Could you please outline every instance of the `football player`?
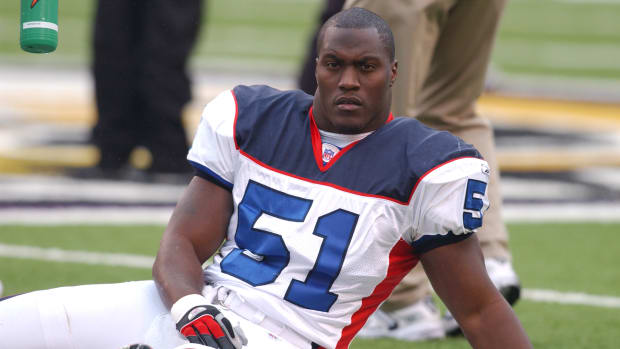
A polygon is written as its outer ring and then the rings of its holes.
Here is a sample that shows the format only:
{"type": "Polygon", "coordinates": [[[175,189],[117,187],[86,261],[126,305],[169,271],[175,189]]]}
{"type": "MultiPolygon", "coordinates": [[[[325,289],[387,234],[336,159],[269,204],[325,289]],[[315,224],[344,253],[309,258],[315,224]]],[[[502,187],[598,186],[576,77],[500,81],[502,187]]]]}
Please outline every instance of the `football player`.
{"type": "MultiPolygon", "coordinates": [[[[415,117],[428,126],[450,132],[476,147],[488,163],[491,171],[487,194],[492,205],[485,213],[484,224],[476,232],[480,243],[489,277],[511,305],[520,298],[520,281],[512,266],[507,227],[501,217],[500,177],[491,122],[476,111],[475,105],[483,89],[494,40],[506,0],[471,1],[467,0],[346,0],[325,0],[320,17],[320,24],[344,8],[361,7],[374,12],[386,20],[391,27],[398,47],[397,53],[399,76],[393,87],[391,111],[396,115],[415,117]]],[[[458,325],[448,311],[442,317],[434,301],[431,285],[419,264],[402,280],[379,310],[372,315],[357,336],[366,338],[385,337],[411,341],[441,338],[461,332],[458,325]]],[[[312,45],[305,57],[298,82],[299,88],[312,95],[316,89],[315,68],[316,45],[312,45]]]]}
{"type": "Polygon", "coordinates": [[[325,24],[319,36],[316,77],[319,85],[314,98],[300,91],[281,91],[265,86],[238,86],[222,93],[206,106],[188,158],[197,171],[178,203],[163,236],[153,270],[154,281],[73,287],[18,296],[0,303],[0,335],[10,346],[64,348],[73,346],[95,348],[119,347],[124,343],[145,343],[157,349],[171,348],[189,342],[221,349],[347,348],[359,330],[409,270],[421,260],[434,287],[461,326],[474,348],[532,348],[512,309],[489,280],[475,233],[489,204],[485,194],[490,170],[476,149],[447,132],[437,132],[410,118],[395,118],[390,114],[391,88],[397,74],[392,33],[386,23],[371,11],[355,8],[338,13],[325,24]],[[323,143],[329,143],[332,154],[324,159],[323,143]],[[203,264],[213,255],[213,262],[203,269],[203,264]]]}

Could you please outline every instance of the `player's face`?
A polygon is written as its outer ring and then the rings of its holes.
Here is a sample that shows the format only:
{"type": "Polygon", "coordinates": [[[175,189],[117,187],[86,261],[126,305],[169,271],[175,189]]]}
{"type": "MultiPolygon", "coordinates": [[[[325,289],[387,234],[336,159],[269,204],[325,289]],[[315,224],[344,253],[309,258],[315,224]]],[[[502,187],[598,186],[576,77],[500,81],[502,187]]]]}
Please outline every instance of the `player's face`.
{"type": "Polygon", "coordinates": [[[313,111],[318,127],[326,131],[350,134],[368,132],[376,129],[383,125],[389,115],[391,99],[391,86],[396,76],[397,63],[391,61],[375,28],[355,29],[328,27],[324,33],[317,60],[316,76],[318,87],[315,95],[313,111]]]}

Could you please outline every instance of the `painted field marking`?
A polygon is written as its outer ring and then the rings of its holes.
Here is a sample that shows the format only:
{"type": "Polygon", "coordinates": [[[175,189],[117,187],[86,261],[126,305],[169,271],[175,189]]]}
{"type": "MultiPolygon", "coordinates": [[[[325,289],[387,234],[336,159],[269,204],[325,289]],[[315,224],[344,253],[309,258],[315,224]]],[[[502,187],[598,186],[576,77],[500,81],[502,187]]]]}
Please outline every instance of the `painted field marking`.
{"type": "MultiPolygon", "coordinates": [[[[4,208],[0,209],[0,225],[7,225],[11,224],[20,225],[95,225],[102,224],[111,225],[134,224],[167,224],[173,210],[173,204],[169,206],[155,207],[132,207],[128,206],[106,207],[52,207],[48,208],[28,207],[4,208]]],[[[503,218],[508,222],[551,222],[560,220],[574,222],[582,221],[587,222],[620,222],[620,203],[584,203],[517,204],[513,203],[504,205],[503,218]]]]}
{"type": "Polygon", "coordinates": [[[32,246],[27,246],[7,244],[0,244],[0,256],[3,257],[41,260],[57,262],[69,262],[95,265],[118,266],[140,268],[151,268],[154,261],[153,257],[132,254],[92,252],[64,250],[57,248],[44,248],[32,246]]]}
{"type": "MultiPolygon", "coordinates": [[[[0,243],[0,257],[41,260],[57,262],[67,262],[88,264],[95,265],[118,266],[140,268],[151,268],[155,259],[149,256],[129,254],[92,252],[64,250],[57,248],[44,248],[32,246],[26,246],[0,243]]],[[[562,292],[553,290],[537,289],[523,289],[522,299],[537,302],[568,304],[600,307],[609,308],[620,308],[620,297],[618,297],[571,292],[562,292]]]]}
{"type": "Polygon", "coordinates": [[[620,308],[620,297],[605,296],[574,292],[561,292],[552,290],[538,289],[523,289],[523,298],[531,301],[555,303],[579,305],[585,305],[609,308],[620,308]]]}
{"type": "Polygon", "coordinates": [[[620,105],[616,103],[600,103],[576,101],[568,101],[537,98],[524,98],[495,94],[483,94],[479,100],[478,107],[480,113],[488,117],[495,122],[502,122],[521,125],[554,129],[560,127],[561,129],[582,132],[617,132],[620,128],[620,105]]]}
{"type": "Polygon", "coordinates": [[[103,224],[109,225],[130,224],[167,224],[172,213],[174,207],[127,207],[120,206],[116,207],[90,207],[22,208],[14,208],[0,209],[0,224],[50,225],[103,224]]]}

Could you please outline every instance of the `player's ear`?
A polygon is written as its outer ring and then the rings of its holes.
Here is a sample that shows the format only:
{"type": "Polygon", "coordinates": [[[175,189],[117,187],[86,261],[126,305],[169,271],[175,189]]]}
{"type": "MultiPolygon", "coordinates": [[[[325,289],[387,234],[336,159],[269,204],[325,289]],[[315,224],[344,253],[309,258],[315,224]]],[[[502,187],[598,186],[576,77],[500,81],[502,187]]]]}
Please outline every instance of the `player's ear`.
{"type": "Polygon", "coordinates": [[[315,70],[314,75],[315,77],[315,81],[318,87],[318,69],[319,59],[318,55],[315,59],[315,70]]]}
{"type": "Polygon", "coordinates": [[[389,86],[392,87],[397,76],[398,65],[398,61],[395,59],[393,63],[391,65],[391,73],[389,86]]]}

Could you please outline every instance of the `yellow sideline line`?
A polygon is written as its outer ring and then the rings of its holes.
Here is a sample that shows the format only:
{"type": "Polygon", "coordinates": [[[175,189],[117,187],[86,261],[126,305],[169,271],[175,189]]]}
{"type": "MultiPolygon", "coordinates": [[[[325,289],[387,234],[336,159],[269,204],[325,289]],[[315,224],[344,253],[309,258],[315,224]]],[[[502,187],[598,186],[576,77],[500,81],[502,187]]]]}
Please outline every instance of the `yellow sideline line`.
{"type": "MultiPolygon", "coordinates": [[[[591,132],[620,130],[620,104],[606,104],[538,99],[529,99],[489,94],[481,96],[478,106],[479,110],[494,121],[537,127],[568,128],[591,132]]],[[[620,150],[600,150],[595,153],[584,151],[538,150],[524,151],[503,150],[498,152],[498,160],[502,171],[554,171],[569,170],[593,166],[620,166],[620,150]]],[[[97,150],[87,146],[46,146],[17,149],[0,149],[0,172],[18,173],[51,168],[92,166],[97,160],[97,150]]],[[[46,99],[45,103],[31,104],[22,99],[10,101],[3,100],[24,115],[26,122],[42,122],[91,125],[95,122],[95,106],[80,99],[70,104],[65,95],[54,99],[46,99]]],[[[193,134],[203,108],[194,102],[189,104],[185,110],[184,121],[189,134],[193,134]]]]}
{"type": "MultiPolygon", "coordinates": [[[[573,127],[577,129],[600,130],[620,129],[620,103],[601,103],[555,100],[536,98],[527,98],[486,93],[481,96],[478,103],[478,110],[492,120],[538,126],[573,127]]],[[[64,94],[52,99],[47,98],[36,103],[32,103],[33,98],[28,98],[13,96],[9,98],[0,98],[1,104],[17,111],[29,122],[41,121],[63,123],[75,123],[92,125],[96,118],[95,108],[92,101],[76,94],[64,94]]],[[[203,107],[196,100],[188,105],[189,116],[191,120],[198,120],[203,107]]]]}
{"type": "Polygon", "coordinates": [[[620,130],[620,104],[612,104],[571,101],[563,101],[543,99],[513,97],[489,94],[483,94],[478,103],[478,111],[494,121],[514,123],[537,127],[548,127],[558,129],[572,128],[583,131],[607,131],[620,130]]]}
{"type": "MultiPolygon", "coordinates": [[[[545,172],[568,171],[582,168],[611,166],[620,167],[620,150],[611,149],[593,152],[568,150],[516,151],[506,150],[498,151],[497,156],[501,171],[525,172],[540,171],[545,172]]],[[[45,169],[51,170],[66,167],[82,167],[93,166],[98,158],[98,151],[93,146],[46,146],[25,148],[8,152],[0,152],[0,172],[11,173],[21,173],[45,169]]],[[[148,155],[137,153],[132,162],[137,163],[148,163],[148,155]]]]}
{"type": "MultiPolygon", "coordinates": [[[[534,126],[547,126],[566,127],[570,125],[580,129],[585,128],[594,130],[601,129],[620,129],[620,104],[610,104],[525,98],[489,94],[485,94],[479,99],[478,110],[493,120],[521,123],[534,126]]],[[[93,103],[82,96],[67,94],[53,99],[43,99],[36,103],[32,103],[32,98],[1,98],[0,103],[20,112],[28,122],[45,121],[45,122],[93,124],[96,117],[93,103]]],[[[198,119],[202,106],[190,104],[192,121],[198,119]]]]}
{"type": "Polygon", "coordinates": [[[512,151],[508,150],[498,151],[497,156],[499,165],[501,171],[524,172],[551,172],[575,170],[590,167],[607,167],[609,166],[620,167],[620,149],[616,150],[601,150],[594,152],[569,150],[563,151],[512,151]]]}

